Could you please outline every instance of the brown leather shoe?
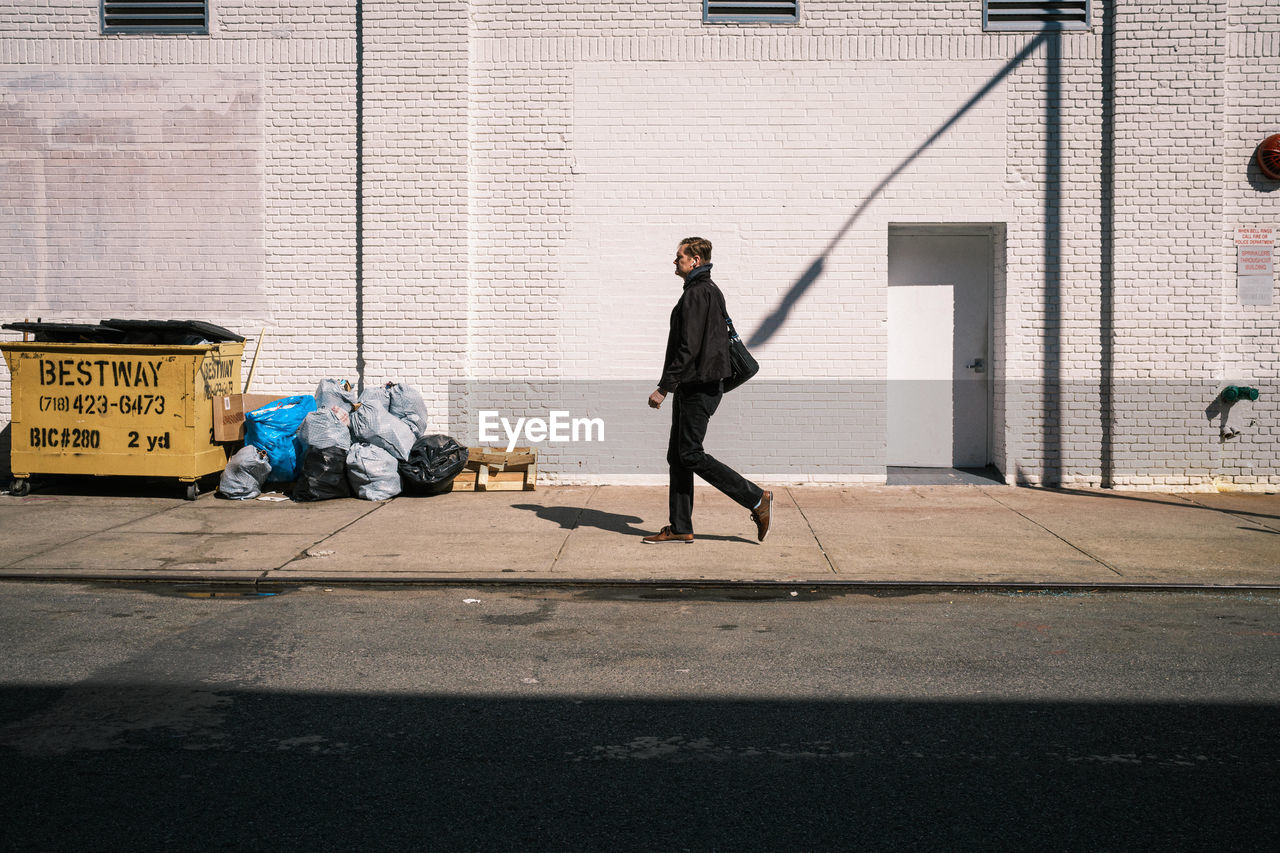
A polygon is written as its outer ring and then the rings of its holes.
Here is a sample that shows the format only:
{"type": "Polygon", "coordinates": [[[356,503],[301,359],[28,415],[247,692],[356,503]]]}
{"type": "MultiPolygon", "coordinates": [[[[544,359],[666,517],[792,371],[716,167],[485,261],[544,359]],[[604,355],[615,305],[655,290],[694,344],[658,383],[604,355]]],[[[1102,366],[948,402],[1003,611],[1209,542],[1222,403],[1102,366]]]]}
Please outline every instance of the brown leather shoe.
{"type": "Polygon", "coordinates": [[[773,498],[772,492],[767,490],[763,492],[759,506],[751,511],[751,515],[757,526],[758,540],[763,542],[770,528],[771,516],[771,509],[773,498]]]}
{"type": "Polygon", "coordinates": [[[666,526],[658,533],[643,538],[642,542],[646,544],[652,544],[672,542],[686,543],[691,543],[695,540],[693,534],[674,534],[670,526],[666,526]]]}

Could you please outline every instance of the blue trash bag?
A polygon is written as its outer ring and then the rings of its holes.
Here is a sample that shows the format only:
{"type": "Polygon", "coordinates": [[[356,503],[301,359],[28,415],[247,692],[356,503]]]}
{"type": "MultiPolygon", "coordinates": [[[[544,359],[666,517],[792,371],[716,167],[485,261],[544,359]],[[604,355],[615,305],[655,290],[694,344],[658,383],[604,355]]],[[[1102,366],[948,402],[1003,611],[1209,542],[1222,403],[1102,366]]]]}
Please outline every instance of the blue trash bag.
{"type": "Polygon", "coordinates": [[[291,482],[297,478],[298,462],[304,449],[297,433],[306,415],[316,410],[316,398],[310,395],[302,395],[275,401],[245,414],[245,442],[265,451],[272,468],[266,479],[270,482],[291,482]]]}

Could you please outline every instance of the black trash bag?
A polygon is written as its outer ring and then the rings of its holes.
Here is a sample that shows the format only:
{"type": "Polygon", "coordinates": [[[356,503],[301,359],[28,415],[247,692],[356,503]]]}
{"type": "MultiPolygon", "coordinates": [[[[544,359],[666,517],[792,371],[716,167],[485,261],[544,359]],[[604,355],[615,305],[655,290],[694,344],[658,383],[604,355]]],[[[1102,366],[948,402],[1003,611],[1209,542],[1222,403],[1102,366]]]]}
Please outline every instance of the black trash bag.
{"type": "Polygon", "coordinates": [[[329,447],[321,448],[308,446],[303,456],[297,481],[292,492],[293,501],[307,502],[351,497],[352,493],[346,472],[347,447],[329,447]]]}
{"type": "Polygon", "coordinates": [[[449,490],[453,480],[465,467],[469,456],[467,449],[447,435],[434,434],[423,436],[414,442],[407,461],[400,462],[398,466],[404,492],[419,495],[439,494],[449,490]]]}

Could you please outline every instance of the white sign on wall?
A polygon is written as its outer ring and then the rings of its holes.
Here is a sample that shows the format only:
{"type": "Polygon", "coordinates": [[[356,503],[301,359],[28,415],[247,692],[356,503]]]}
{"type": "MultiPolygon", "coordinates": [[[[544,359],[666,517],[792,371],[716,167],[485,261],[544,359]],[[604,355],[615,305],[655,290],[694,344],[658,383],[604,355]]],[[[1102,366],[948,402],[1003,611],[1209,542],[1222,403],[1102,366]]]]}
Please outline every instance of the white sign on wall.
{"type": "Polygon", "coordinates": [[[1236,232],[1238,288],[1240,305],[1273,305],[1274,279],[1273,255],[1274,249],[1274,229],[1270,227],[1238,228],[1236,232]]]}

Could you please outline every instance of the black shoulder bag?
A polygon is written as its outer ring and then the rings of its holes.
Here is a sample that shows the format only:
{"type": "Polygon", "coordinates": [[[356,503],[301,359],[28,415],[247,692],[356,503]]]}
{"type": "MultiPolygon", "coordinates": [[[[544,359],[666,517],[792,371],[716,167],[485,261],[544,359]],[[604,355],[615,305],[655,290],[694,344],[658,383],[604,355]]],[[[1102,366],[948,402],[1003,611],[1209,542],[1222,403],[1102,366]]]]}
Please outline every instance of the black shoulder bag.
{"type": "Polygon", "coordinates": [[[736,331],[733,323],[726,310],[725,319],[727,324],[729,337],[729,357],[731,376],[723,381],[723,391],[727,392],[735,389],[749,380],[759,372],[759,364],[750,353],[736,331]]]}

